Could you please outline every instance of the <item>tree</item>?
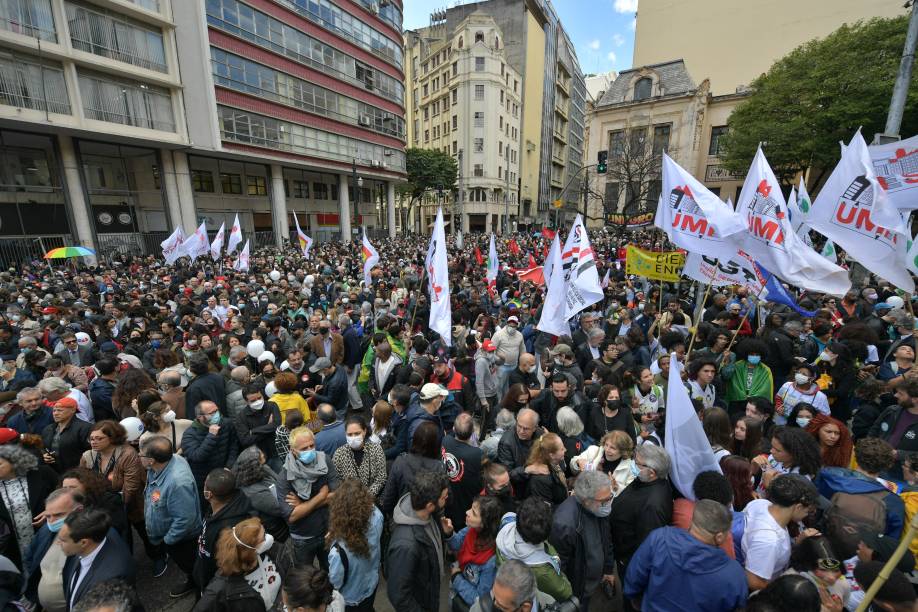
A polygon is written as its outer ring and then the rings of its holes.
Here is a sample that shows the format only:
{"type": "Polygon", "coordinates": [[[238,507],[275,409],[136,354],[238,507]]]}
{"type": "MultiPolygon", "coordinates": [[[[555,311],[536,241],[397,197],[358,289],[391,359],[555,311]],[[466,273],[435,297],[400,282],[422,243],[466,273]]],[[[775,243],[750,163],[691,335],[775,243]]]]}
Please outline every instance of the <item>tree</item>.
{"type": "MultiPolygon", "coordinates": [[[[812,167],[816,176],[810,181],[818,187],[840,158],[839,141],[847,142],[859,127],[868,142],[884,128],[888,106],[903,49],[907,26],[907,17],[893,19],[876,19],[843,26],[825,38],[809,41],[779,60],[765,73],[751,83],[752,94],[735,108],[728,121],[729,130],[721,142],[721,157],[727,169],[742,174],[748,170],[759,143],[764,143],[765,153],[777,177],[786,184],[791,183],[796,175],[812,167]]],[[[902,136],[912,136],[918,129],[918,80],[912,80],[902,124],[902,136]]]]}
{"type": "Polygon", "coordinates": [[[647,125],[626,131],[616,132],[613,136],[607,162],[606,183],[606,192],[603,197],[604,201],[604,209],[607,214],[619,211],[619,201],[623,201],[622,212],[629,215],[655,209],[661,189],[662,154],[665,150],[670,156],[675,154],[669,147],[668,136],[663,141],[651,142],[653,135],[648,133],[647,125]]]}
{"type": "Polygon", "coordinates": [[[456,159],[443,151],[415,148],[407,148],[406,155],[407,182],[399,184],[397,188],[402,198],[408,198],[408,206],[406,210],[406,217],[403,227],[407,226],[407,211],[429,190],[437,190],[441,189],[447,192],[452,192],[456,185],[458,172],[458,165],[456,159]]]}

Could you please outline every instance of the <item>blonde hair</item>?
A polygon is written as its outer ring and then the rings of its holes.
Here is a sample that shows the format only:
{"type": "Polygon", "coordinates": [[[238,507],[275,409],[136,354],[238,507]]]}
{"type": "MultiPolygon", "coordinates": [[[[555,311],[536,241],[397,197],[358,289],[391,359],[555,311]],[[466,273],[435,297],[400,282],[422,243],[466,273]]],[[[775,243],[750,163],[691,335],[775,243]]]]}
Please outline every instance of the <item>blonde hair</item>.
{"type": "Polygon", "coordinates": [[[561,450],[565,450],[561,439],[556,433],[546,433],[534,441],[528,459],[527,457],[526,466],[537,464],[544,464],[559,477],[560,481],[566,485],[566,481],[562,470],[551,462],[550,454],[561,450]]]}
{"type": "Polygon", "coordinates": [[[262,529],[262,524],[259,518],[250,518],[238,523],[230,529],[224,529],[218,539],[215,554],[217,567],[222,575],[227,576],[244,574],[252,570],[258,564],[258,557],[257,548],[260,543],[258,536],[262,529]]]}
{"type": "Polygon", "coordinates": [[[634,442],[628,434],[620,430],[614,430],[605,434],[600,441],[600,446],[604,447],[607,442],[611,442],[614,447],[621,453],[623,459],[629,459],[633,457],[634,449],[634,442]]]}
{"type": "Polygon", "coordinates": [[[308,436],[315,439],[315,435],[313,431],[307,426],[303,425],[295,428],[290,432],[289,438],[289,442],[291,446],[295,443],[298,438],[302,436],[308,436]]]}

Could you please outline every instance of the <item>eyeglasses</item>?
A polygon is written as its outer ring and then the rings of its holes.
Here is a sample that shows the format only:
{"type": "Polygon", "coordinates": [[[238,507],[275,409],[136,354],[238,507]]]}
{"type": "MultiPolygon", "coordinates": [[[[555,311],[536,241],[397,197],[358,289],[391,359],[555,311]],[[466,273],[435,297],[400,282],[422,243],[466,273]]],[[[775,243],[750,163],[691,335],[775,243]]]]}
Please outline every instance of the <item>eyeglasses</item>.
{"type": "Polygon", "coordinates": [[[103,441],[108,439],[108,436],[90,436],[89,439],[91,441],[103,441]]]}
{"type": "Polygon", "coordinates": [[[73,345],[77,344],[77,341],[75,340],[66,340],[65,343],[67,345],[73,345]]]}

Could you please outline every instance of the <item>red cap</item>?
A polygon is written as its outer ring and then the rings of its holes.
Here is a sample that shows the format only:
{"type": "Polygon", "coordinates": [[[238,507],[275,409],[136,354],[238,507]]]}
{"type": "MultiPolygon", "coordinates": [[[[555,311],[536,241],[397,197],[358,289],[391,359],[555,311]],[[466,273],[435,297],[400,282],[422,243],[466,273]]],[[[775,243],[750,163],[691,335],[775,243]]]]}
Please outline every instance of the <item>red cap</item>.
{"type": "Polygon", "coordinates": [[[52,314],[56,314],[58,313],[58,309],[52,306],[47,306],[49,307],[44,307],[41,312],[48,315],[52,314]]]}
{"type": "Polygon", "coordinates": [[[57,407],[67,408],[77,410],[78,406],[77,402],[74,398],[70,397],[64,397],[54,403],[54,406],[57,407]]]}
{"type": "Polygon", "coordinates": [[[481,348],[486,351],[495,351],[496,349],[495,345],[493,343],[490,339],[485,339],[482,344],[481,348]]]}
{"type": "Polygon", "coordinates": [[[19,432],[17,430],[9,428],[0,428],[0,444],[6,444],[12,441],[17,440],[19,436],[19,432]]]}

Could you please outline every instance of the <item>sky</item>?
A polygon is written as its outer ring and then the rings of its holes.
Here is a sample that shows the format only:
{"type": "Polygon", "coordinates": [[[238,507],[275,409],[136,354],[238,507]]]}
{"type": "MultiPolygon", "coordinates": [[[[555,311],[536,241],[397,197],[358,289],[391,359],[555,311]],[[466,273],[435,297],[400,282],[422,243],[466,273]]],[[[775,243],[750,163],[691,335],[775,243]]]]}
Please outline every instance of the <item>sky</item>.
{"type": "MultiPolygon", "coordinates": [[[[585,74],[624,70],[631,67],[634,39],[635,15],[639,0],[552,0],[552,4],[575,47],[581,68],[585,74]]],[[[404,0],[403,28],[407,30],[428,26],[430,12],[458,4],[466,4],[467,0],[404,0]]]]}

